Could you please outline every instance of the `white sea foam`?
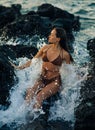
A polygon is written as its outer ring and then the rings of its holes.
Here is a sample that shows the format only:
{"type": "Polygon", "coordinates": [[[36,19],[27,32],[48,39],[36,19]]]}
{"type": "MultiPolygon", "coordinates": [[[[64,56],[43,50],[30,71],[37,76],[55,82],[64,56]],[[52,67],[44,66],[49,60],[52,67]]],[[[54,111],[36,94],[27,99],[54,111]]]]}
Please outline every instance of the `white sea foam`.
{"type": "Polygon", "coordinates": [[[74,122],[75,121],[74,116],[74,110],[76,106],[80,103],[79,99],[80,95],[80,88],[82,81],[84,81],[85,80],[88,73],[87,70],[87,68],[82,69],[78,70],[79,69],[75,66],[71,64],[70,65],[64,64],[63,64],[60,70],[61,74],[62,80],[61,92],[60,93],[61,99],[57,100],[54,104],[50,109],[50,114],[51,112],[49,119],[50,120],[55,120],[60,118],[66,120],[66,121],[70,121],[74,122]],[[84,73],[82,76],[81,73],[84,73]]]}
{"type": "MultiPolygon", "coordinates": [[[[39,75],[41,72],[41,66],[42,62],[40,58],[39,61],[35,59],[33,59],[31,66],[23,70],[15,71],[16,75],[18,78],[18,84],[16,84],[10,92],[10,99],[11,103],[10,107],[6,110],[4,111],[2,108],[0,111],[0,124],[1,126],[5,124],[10,124],[13,122],[15,122],[17,124],[26,123],[25,116],[28,110],[33,111],[32,108],[33,103],[31,103],[30,107],[27,108],[24,98],[25,92],[28,89],[26,88],[32,87],[34,83],[39,76],[39,75]]],[[[84,71],[84,76],[80,77],[76,75],[76,67],[73,65],[71,65],[63,64],[60,70],[61,75],[62,79],[62,86],[60,94],[61,95],[61,99],[55,102],[53,106],[50,109],[50,115],[49,120],[56,120],[57,118],[61,118],[65,120],[72,121],[73,123],[74,119],[74,108],[76,107],[76,103],[78,100],[80,93],[79,95],[81,81],[83,80],[87,73],[87,70],[82,70],[80,71],[84,71]]],[[[21,61],[21,63],[26,62],[24,61],[28,59],[23,58],[21,58],[17,60],[21,61]]],[[[78,69],[77,71],[79,71],[78,69]]]]}
{"type": "MultiPolygon", "coordinates": [[[[11,124],[13,122],[17,122],[15,123],[19,124],[24,122],[25,124],[25,117],[27,110],[32,109],[31,105],[28,109],[24,100],[24,98],[25,92],[27,88],[32,87],[35,81],[38,77],[40,73],[41,69],[41,59],[39,63],[36,61],[38,60],[34,61],[33,61],[32,65],[30,67],[23,70],[15,71],[17,78],[18,76],[18,82],[19,80],[18,84],[14,85],[11,91],[10,92],[10,99],[9,99],[11,102],[11,104],[8,109],[4,111],[2,108],[0,111],[0,126],[4,125],[5,124],[11,124]]],[[[24,58],[23,58],[24,61],[26,59],[24,58]]],[[[22,57],[21,60],[22,61],[22,57]]]]}

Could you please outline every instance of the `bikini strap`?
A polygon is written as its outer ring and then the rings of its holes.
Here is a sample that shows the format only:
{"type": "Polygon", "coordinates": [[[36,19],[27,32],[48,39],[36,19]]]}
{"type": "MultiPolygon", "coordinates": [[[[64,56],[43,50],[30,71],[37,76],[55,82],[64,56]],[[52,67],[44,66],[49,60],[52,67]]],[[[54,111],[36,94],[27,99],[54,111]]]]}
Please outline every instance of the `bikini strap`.
{"type": "Polygon", "coordinates": [[[43,52],[47,52],[48,50],[51,46],[48,46],[46,49],[45,48],[43,52]]]}

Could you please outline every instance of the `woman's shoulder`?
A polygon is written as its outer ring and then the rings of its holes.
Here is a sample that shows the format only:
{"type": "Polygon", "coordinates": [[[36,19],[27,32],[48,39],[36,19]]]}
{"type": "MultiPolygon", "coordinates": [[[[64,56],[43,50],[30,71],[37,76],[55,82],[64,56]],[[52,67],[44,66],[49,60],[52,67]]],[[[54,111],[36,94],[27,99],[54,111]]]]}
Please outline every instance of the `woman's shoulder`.
{"type": "Polygon", "coordinates": [[[69,51],[68,53],[66,50],[62,49],[63,56],[64,58],[69,57],[70,57],[69,51]]]}
{"type": "Polygon", "coordinates": [[[51,46],[51,44],[48,44],[44,45],[42,49],[44,50],[42,51],[47,51],[51,46]]]}

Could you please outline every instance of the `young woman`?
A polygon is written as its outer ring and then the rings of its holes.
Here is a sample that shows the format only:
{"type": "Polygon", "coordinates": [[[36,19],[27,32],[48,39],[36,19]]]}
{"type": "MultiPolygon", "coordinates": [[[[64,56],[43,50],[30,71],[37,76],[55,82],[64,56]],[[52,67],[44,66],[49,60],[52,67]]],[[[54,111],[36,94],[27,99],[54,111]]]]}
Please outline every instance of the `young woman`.
{"type": "MultiPolygon", "coordinates": [[[[34,105],[34,108],[38,109],[41,108],[43,101],[51,96],[55,94],[60,90],[61,82],[61,76],[59,70],[64,60],[67,63],[65,64],[70,64],[73,60],[71,56],[68,51],[67,44],[67,39],[65,30],[61,28],[54,28],[51,32],[49,36],[48,41],[51,44],[48,44],[41,48],[37,54],[36,54],[34,58],[42,58],[43,63],[42,64],[42,72],[39,78],[35,83],[34,86],[32,86],[27,90],[26,95],[26,99],[27,103],[30,103],[35,96],[36,100],[36,101],[34,105]]],[[[25,64],[21,66],[17,66],[13,65],[15,68],[19,69],[23,69],[30,66],[32,59],[25,64]]]]}

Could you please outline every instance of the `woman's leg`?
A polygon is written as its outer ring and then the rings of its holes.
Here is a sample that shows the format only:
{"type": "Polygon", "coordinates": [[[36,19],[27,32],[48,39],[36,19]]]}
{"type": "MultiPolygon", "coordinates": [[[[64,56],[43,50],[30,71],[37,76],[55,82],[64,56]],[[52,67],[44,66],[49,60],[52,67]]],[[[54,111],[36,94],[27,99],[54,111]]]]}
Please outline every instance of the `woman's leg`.
{"type": "Polygon", "coordinates": [[[41,79],[37,81],[36,82],[33,87],[27,89],[26,93],[26,97],[25,98],[28,104],[30,103],[30,102],[34,97],[34,96],[38,95],[37,94],[40,90],[41,89],[45,86],[44,85],[42,81],[42,79],[41,79]]]}
{"type": "Polygon", "coordinates": [[[36,103],[34,104],[34,108],[38,108],[37,109],[41,108],[43,100],[44,100],[55,94],[59,91],[60,87],[61,84],[59,79],[57,79],[48,84],[43,88],[42,89],[37,95],[36,98],[36,103]]]}

